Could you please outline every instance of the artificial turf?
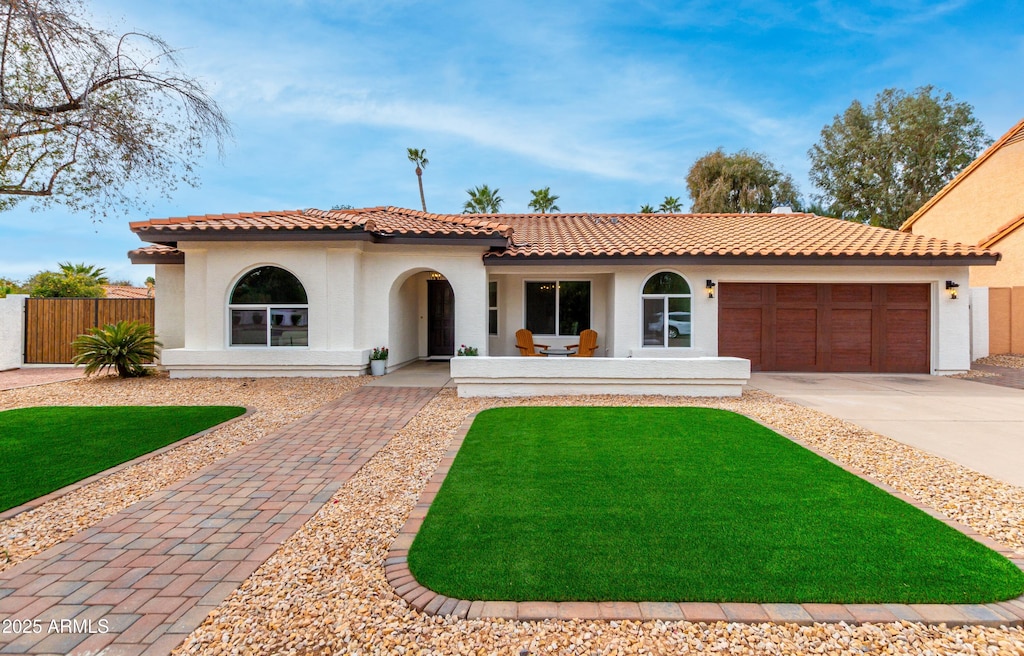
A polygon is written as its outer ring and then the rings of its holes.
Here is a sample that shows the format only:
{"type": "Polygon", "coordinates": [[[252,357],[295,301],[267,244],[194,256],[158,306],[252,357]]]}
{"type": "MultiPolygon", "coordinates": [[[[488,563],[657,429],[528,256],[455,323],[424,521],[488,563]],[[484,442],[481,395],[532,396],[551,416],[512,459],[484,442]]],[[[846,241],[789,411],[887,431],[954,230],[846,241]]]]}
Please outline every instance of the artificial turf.
{"type": "Polygon", "coordinates": [[[1014,597],[1024,592],[1024,573],[1005,558],[937,520],[746,417],[726,411],[701,408],[520,407],[485,410],[475,420],[411,548],[408,565],[420,583],[443,595],[470,600],[893,603],[984,603],[1014,597]]]}
{"type": "Polygon", "coordinates": [[[243,414],[245,408],[222,406],[168,406],[152,407],[113,406],[109,407],[40,407],[0,411],[0,511],[6,510],[243,414]]]}

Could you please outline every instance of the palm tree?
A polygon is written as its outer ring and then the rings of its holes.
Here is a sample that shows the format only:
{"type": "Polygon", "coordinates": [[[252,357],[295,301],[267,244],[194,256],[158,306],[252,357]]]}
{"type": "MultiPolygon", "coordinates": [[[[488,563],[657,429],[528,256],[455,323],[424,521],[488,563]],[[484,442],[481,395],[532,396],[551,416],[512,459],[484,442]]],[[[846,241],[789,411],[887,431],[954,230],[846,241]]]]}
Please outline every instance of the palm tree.
{"type": "Polygon", "coordinates": [[[499,189],[490,190],[489,186],[485,184],[466,191],[470,198],[464,205],[464,213],[484,214],[495,213],[499,212],[503,199],[498,195],[499,189]]]}
{"type": "Polygon", "coordinates": [[[646,214],[655,213],[654,208],[649,204],[645,204],[640,208],[639,213],[646,214]]]}
{"type": "Polygon", "coordinates": [[[559,198],[559,196],[550,194],[550,186],[539,190],[531,190],[533,198],[527,205],[537,213],[545,214],[549,212],[556,212],[561,210],[555,203],[559,198]]]}
{"type": "Polygon", "coordinates": [[[73,264],[70,262],[63,262],[58,264],[61,273],[67,276],[76,275],[81,275],[91,279],[98,285],[104,285],[109,284],[109,279],[107,278],[105,268],[81,263],[73,264]]]}
{"type": "Polygon", "coordinates": [[[666,196],[658,209],[658,212],[665,213],[678,213],[682,211],[681,203],[679,197],[666,196]]]}
{"type": "Polygon", "coordinates": [[[427,158],[425,149],[421,149],[407,148],[408,160],[416,165],[415,171],[418,181],[422,207],[423,211],[427,211],[422,181],[422,175],[423,169],[429,162],[427,158]]]}

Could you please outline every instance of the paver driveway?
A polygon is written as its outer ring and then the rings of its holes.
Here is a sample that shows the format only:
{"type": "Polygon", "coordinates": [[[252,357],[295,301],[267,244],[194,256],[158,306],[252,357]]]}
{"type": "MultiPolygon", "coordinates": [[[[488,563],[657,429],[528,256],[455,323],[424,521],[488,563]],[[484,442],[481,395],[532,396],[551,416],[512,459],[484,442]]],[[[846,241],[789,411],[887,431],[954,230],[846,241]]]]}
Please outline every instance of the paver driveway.
{"type": "Polygon", "coordinates": [[[317,510],[438,392],[437,388],[390,388],[362,387],[310,415],[118,513],[46,551],[0,573],[0,619],[40,621],[38,634],[32,625],[23,635],[0,634],[0,653],[93,653],[107,646],[106,654],[168,654],[317,510]]]}
{"type": "Polygon", "coordinates": [[[979,472],[1018,486],[1024,486],[1024,391],[964,380],[918,374],[813,374],[753,373],[749,385],[797,403],[849,421],[875,432],[948,459],[979,472]]]}

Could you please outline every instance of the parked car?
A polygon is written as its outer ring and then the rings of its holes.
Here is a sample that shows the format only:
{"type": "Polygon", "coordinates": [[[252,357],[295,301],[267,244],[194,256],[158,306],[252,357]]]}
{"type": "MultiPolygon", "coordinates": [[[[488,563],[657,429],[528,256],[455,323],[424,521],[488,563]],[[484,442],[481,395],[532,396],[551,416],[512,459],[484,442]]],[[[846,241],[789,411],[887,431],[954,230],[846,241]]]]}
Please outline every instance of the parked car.
{"type": "MultiPolygon", "coordinates": [[[[669,312],[668,321],[668,336],[672,339],[679,337],[681,335],[688,335],[691,333],[690,312],[676,311],[674,312],[669,312]]],[[[648,330],[659,334],[662,330],[663,313],[656,313],[656,320],[648,325],[648,330]]]]}

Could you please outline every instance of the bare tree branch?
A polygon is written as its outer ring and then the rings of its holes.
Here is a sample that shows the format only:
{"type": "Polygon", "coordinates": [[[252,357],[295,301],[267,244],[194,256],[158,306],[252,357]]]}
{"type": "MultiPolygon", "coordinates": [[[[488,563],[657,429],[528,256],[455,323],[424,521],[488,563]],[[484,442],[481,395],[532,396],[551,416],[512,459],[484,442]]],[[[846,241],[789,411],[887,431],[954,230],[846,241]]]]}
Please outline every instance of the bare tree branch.
{"type": "Polygon", "coordinates": [[[194,169],[206,143],[215,142],[221,154],[231,126],[216,103],[197,80],[180,71],[175,50],[157,36],[130,31],[118,36],[88,25],[76,13],[76,0],[0,0],[0,20],[4,21],[0,59],[0,210],[8,208],[22,197],[41,197],[43,204],[62,203],[72,209],[104,214],[114,208],[128,210],[144,204],[139,187],[150,186],[167,197],[180,182],[195,185],[194,169]]]}

